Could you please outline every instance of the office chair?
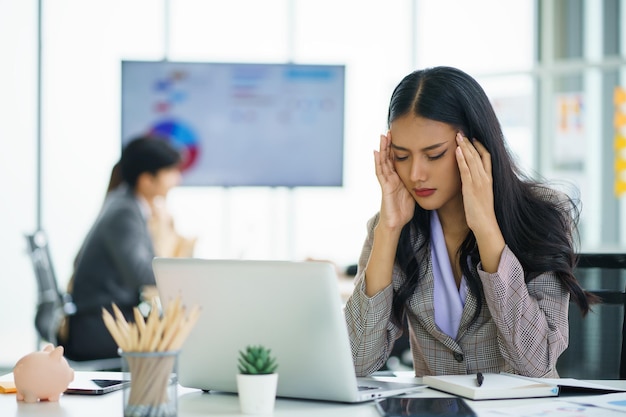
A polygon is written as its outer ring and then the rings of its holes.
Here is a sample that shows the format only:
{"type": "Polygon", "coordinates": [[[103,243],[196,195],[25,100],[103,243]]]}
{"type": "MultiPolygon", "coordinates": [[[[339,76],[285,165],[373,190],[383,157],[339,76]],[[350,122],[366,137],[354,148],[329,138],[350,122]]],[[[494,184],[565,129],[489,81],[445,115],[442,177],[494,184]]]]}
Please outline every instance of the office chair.
{"type": "Polygon", "coordinates": [[[591,276],[589,284],[593,283],[597,286],[604,287],[613,289],[587,289],[587,291],[599,297],[602,303],[592,307],[594,311],[589,313],[586,318],[582,318],[575,307],[570,308],[570,345],[560,358],[557,367],[561,376],[569,377],[595,379],[608,379],[613,378],[626,379],[626,288],[619,289],[623,284],[615,284],[621,282],[621,272],[626,270],[626,254],[600,253],[580,253],[576,271],[577,277],[584,287],[589,273],[594,269],[602,271],[600,276],[591,276]]]}
{"type": "MultiPolygon", "coordinates": [[[[603,304],[622,306],[623,310],[621,341],[621,349],[619,373],[619,379],[626,379],[626,288],[623,290],[595,290],[590,292],[598,296],[602,299],[603,304]]],[[[578,268],[601,268],[617,270],[626,270],[626,254],[596,253],[581,254],[579,259],[578,268]]]]}
{"type": "MultiPolygon", "coordinates": [[[[26,235],[28,250],[33,266],[37,282],[38,298],[34,324],[39,338],[39,342],[43,341],[58,345],[57,333],[64,318],[75,313],[76,309],[69,294],[59,290],[49,250],[47,235],[43,230],[38,230],[30,235],[26,235]]],[[[104,359],[81,361],[67,360],[71,367],[76,370],[87,371],[121,370],[121,358],[104,359]]]]}

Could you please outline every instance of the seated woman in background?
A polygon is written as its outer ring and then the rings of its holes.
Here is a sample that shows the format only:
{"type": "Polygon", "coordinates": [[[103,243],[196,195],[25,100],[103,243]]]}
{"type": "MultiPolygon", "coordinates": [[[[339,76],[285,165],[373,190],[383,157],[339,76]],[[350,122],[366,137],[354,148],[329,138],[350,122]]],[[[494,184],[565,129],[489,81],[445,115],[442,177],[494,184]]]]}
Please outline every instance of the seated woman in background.
{"type": "MultiPolygon", "coordinates": [[[[167,210],[165,197],[161,196],[156,196],[153,200],[149,202],[151,210],[151,215],[148,219],[148,226],[153,242],[156,256],[163,257],[192,257],[197,239],[183,236],[176,230],[173,217],[167,210]]],[[[106,196],[112,191],[124,182],[122,176],[119,161],[114,166],[112,170],[106,196]]]]}
{"type": "Polygon", "coordinates": [[[132,141],[124,148],[119,165],[122,180],[122,184],[115,186],[107,195],[100,213],[82,245],[76,260],[71,293],[77,309],[76,314],[70,316],[67,337],[63,343],[67,357],[76,360],[84,360],[117,357],[117,346],[102,321],[102,307],[110,309],[112,302],[119,306],[129,322],[133,320],[133,308],[139,304],[142,291],[156,288],[151,262],[156,254],[154,241],[149,226],[150,220],[156,212],[153,208],[157,199],[165,198],[170,189],[180,182],[180,154],[162,139],[149,137],[141,137],[132,141]]]}
{"type": "Polygon", "coordinates": [[[416,376],[503,371],[535,377],[557,377],[556,361],[568,345],[568,309],[571,296],[585,315],[596,300],[581,288],[573,273],[576,262],[574,240],[577,215],[576,207],[569,197],[540,183],[524,177],[507,151],[500,125],[486,93],[475,80],[460,70],[446,66],[412,72],[401,81],[392,94],[388,114],[388,133],[381,135],[379,151],[374,151],[375,169],[382,193],[380,211],[368,222],[368,234],[359,260],[355,288],[345,308],[355,368],[358,375],[369,375],[384,365],[406,320],[416,376]]]}

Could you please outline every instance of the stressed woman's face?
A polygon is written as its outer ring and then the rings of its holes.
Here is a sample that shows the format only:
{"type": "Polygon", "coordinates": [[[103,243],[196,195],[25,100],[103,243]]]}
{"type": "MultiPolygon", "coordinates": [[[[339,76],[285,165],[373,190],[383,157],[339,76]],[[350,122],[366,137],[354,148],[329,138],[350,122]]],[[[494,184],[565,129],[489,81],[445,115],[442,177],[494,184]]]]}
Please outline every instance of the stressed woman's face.
{"type": "Polygon", "coordinates": [[[407,115],[399,118],[391,123],[391,144],[394,160],[395,169],[407,189],[422,208],[428,210],[436,210],[442,208],[451,201],[457,202],[462,199],[460,175],[455,155],[457,130],[453,126],[440,122],[412,115],[407,115]]]}

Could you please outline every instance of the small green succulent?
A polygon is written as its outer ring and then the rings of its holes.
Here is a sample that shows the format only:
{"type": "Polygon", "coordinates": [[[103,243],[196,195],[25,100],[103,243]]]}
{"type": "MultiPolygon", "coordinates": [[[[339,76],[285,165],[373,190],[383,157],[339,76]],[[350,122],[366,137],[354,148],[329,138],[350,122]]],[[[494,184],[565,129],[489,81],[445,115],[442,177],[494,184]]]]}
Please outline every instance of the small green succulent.
{"type": "Polygon", "coordinates": [[[271,350],[261,345],[256,346],[247,346],[245,352],[239,351],[240,356],[238,362],[239,362],[238,367],[241,374],[269,374],[274,373],[278,366],[276,362],[276,359],[270,356],[271,350]]]}

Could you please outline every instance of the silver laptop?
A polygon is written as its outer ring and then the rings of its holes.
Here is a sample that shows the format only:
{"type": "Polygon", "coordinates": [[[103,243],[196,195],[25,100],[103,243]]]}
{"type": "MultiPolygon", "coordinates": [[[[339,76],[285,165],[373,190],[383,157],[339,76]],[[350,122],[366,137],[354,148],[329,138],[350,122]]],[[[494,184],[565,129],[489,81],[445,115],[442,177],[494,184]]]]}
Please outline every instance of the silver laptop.
{"type": "Polygon", "coordinates": [[[320,262],[221,260],[154,258],[153,266],[160,297],[164,307],[179,294],[186,306],[200,305],[202,309],[200,318],[183,346],[179,360],[179,382],[182,386],[211,391],[237,392],[236,380],[238,355],[247,345],[263,345],[270,348],[278,363],[278,379],[277,396],[343,402],[360,402],[420,390],[426,385],[377,381],[367,378],[356,378],[336,273],[331,264],[320,262]]]}

